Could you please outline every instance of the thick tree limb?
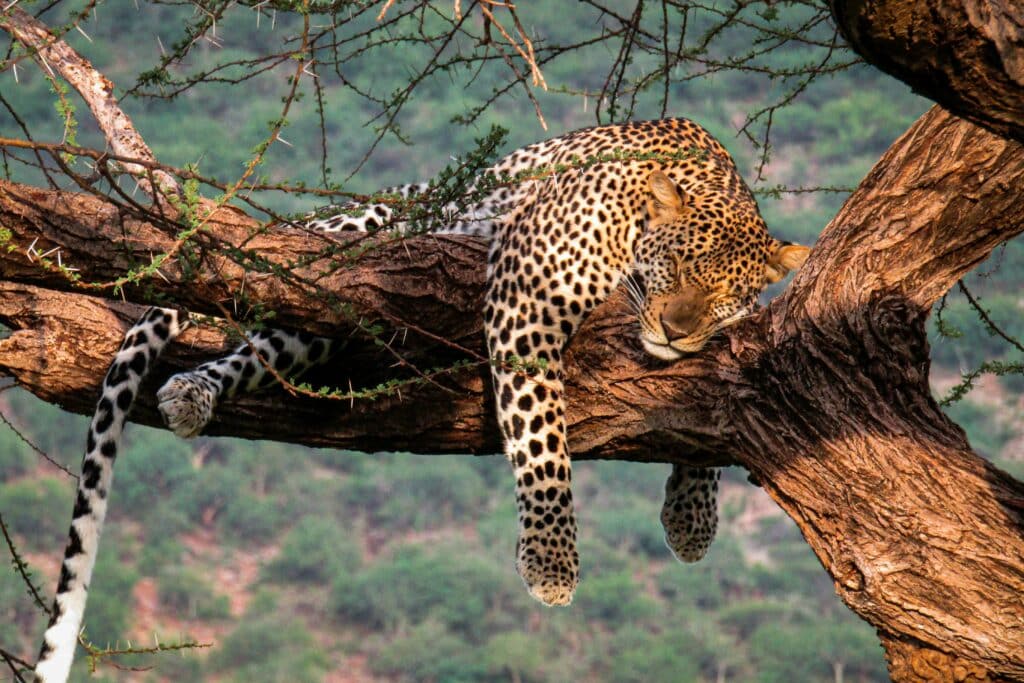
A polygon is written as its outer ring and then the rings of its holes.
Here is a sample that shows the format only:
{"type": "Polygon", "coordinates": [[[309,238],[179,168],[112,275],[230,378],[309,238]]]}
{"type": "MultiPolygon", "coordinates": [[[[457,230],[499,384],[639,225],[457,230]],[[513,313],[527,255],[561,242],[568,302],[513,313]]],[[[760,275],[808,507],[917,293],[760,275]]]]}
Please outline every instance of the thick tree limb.
{"type": "Polygon", "coordinates": [[[873,65],[905,82],[919,92],[959,115],[1004,136],[1024,142],[1024,9],[1019,2],[1000,0],[925,0],[914,2],[903,0],[830,0],[833,16],[850,46],[873,65]]]}
{"type": "MultiPolygon", "coordinates": [[[[930,672],[975,671],[974,680],[1024,680],[1024,486],[972,454],[961,430],[947,420],[929,395],[925,320],[934,300],[1001,242],[1024,231],[1024,207],[1017,188],[1024,184],[1024,147],[934,109],[897,141],[826,229],[813,256],[784,295],[696,355],[670,365],[648,359],[637,346],[634,322],[622,297],[614,297],[591,316],[567,353],[570,440],[574,456],[742,464],[798,523],[848,605],[880,630],[897,680],[934,680],[930,672]]],[[[85,279],[110,279],[172,241],[163,231],[88,197],[1,184],[0,224],[12,230],[13,251],[0,254],[0,317],[20,330],[0,345],[0,369],[48,400],[87,410],[106,359],[134,311],[73,292],[64,275],[28,262],[23,250],[34,239],[37,251],[61,246],[64,262],[80,266],[85,279]],[[90,358],[88,362],[52,363],[62,358],[90,358]]],[[[215,302],[233,303],[245,282],[246,295],[280,312],[280,322],[338,334],[350,334],[353,325],[321,303],[305,279],[342,294],[362,316],[411,330],[401,347],[427,367],[463,354],[436,338],[455,339],[470,357],[483,354],[479,340],[484,246],[471,238],[427,237],[368,251],[353,268],[331,270],[324,259],[293,269],[291,282],[269,275],[248,275],[224,256],[205,256],[198,285],[189,285],[175,262],[147,286],[199,311],[216,312],[215,302]]],[[[468,452],[499,451],[486,384],[487,366],[480,365],[444,382],[452,393],[427,384],[375,402],[336,403],[257,396],[223,406],[213,432],[368,449],[468,452]]],[[[324,239],[295,231],[258,235],[250,218],[221,209],[201,243],[246,245],[270,261],[286,263],[319,253],[324,239]]],[[[355,334],[335,373],[365,387],[393,375],[392,358],[355,334]]],[[[224,341],[206,332],[187,335],[170,362],[182,366],[224,341]]],[[[140,414],[142,421],[155,420],[151,407],[140,414]]]]}
{"type": "MultiPolygon", "coordinates": [[[[56,36],[47,26],[19,7],[12,7],[0,13],[0,27],[34,53],[33,57],[44,71],[54,77],[59,74],[78,92],[90,109],[112,153],[119,156],[155,162],[154,155],[114,96],[114,85],[95,69],[90,62],[75,51],[64,41],[56,36]]],[[[152,193],[151,177],[164,193],[178,192],[178,184],[174,177],[164,171],[126,162],[122,165],[126,171],[137,177],[140,186],[146,193],[152,193]]]]}
{"type": "Polygon", "coordinates": [[[1020,605],[1020,583],[1024,576],[1022,485],[974,456],[959,429],[952,428],[928,396],[924,319],[935,300],[1001,241],[1022,231],[1024,216],[1016,184],[1024,166],[1021,145],[999,138],[933,109],[892,146],[822,235],[813,258],[772,308],[772,343],[757,351],[760,376],[773,387],[733,414],[738,436],[750,442],[736,451],[743,464],[764,477],[765,489],[794,517],[832,575],[844,602],[881,629],[896,680],[933,680],[934,662],[946,662],[947,672],[980,664],[994,680],[1024,678],[1024,614],[1004,605],[1020,605]],[[991,606],[988,619],[973,620],[980,601],[991,606]],[[864,505],[864,514],[850,513],[864,505]]]}
{"type": "MultiPolygon", "coordinates": [[[[823,236],[816,253],[790,292],[794,300],[773,319],[776,345],[797,333],[795,312],[804,309],[807,320],[842,319],[846,311],[862,309],[878,293],[902,282],[915,284],[907,295],[924,308],[998,243],[1021,228],[1020,204],[1014,191],[1017,147],[934,112],[906,135],[872,173],[823,236]],[[859,205],[874,233],[856,229],[849,217],[859,205]],[[938,161],[953,155],[964,158],[955,173],[938,161]],[[888,204],[898,208],[891,216],[879,208],[888,204]],[[939,144],[913,151],[932,138],[939,144]],[[867,249],[869,240],[887,248],[867,249]]],[[[293,271],[298,279],[314,280],[325,290],[340,293],[370,320],[383,320],[402,334],[406,349],[432,358],[428,366],[460,356],[429,336],[404,333],[409,328],[447,339],[483,358],[479,311],[483,288],[484,245],[471,238],[438,235],[385,246],[362,255],[357,268],[337,269],[325,258],[293,271]]],[[[668,409],[673,425],[680,420],[679,398],[651,394],[650,382],[665,380],[664,368],[649,361],[636,347],[634,325],[619,300],[613,300],[593,316],[572,347],[571,357],[587,372],[583,379],[569,378],[579,395],[606,396],[604,406],[586,399],[587,412],[571,415],[574,453],[613,456],[619,449],[640,458],[649,445],[668,452],[721,451],[725,446],[717,436],[731,430],[724,414],[687,405],[689,434],[653,419],[668,409]],[[629,377],[607,392],[607,377],[629,377]],[[601,433],[617,434],[609,444],[601,433]]],[[[160,228],[125,215],[98,198],[0,184],[0,222],[13,231],[14,251],[0,254],[0,279],[56,289],[72,288],[64,274],[30,261],[23,252],[31,243],[38,254],[60,247],[63,264],[81,268],[83,280],[111,280],[171,246],[173,240],[160,228]]],[[[363,449],[390,447],[422,451],[500,451],[488,425],[490,410],[483,387],[485,372],[479,368],[459,378],[459,389],[471,392],[477,409],[463,403],[446,418],[440,410],[420,411],[411,403],[419,397],[437,407],[459,400],[431,386],[402,393],[404,398],[356,407],[353,415],[330,404],[313,409],[322,423],[318,434],[290,434],[282,427],[241,415],[239,423],[215,423],[212,429],[321,445],[356,447],[370,433],[351,429],[361,414],[380,439],[363,449]],[[396,417],[393,404],[407,405],[411,413],[433,413],[431,425],[417,430],[396,417]]],[[[178,261],[161,268],[167,279],[153,278],[146,285],[194,311],[219,315],[219,304],[233,311],[240,292],[276,311],[279,324],[347,337],[352,331],[351,323],[309,294],[309,286],[264,274],[251,274],[224,257],[206,256],[201,277],[185,286],[178,261]]],[[[326,245],[323,237],[292,230],[260,235],[255,221],[234,210],[220,209],[201,238],[207,245],[240,245],[275,263],[292,263],[315,257],[326,245]]],[[[342,385],[373,386],[393,376],[392,359],[371,344],[354,339],[341,372],[342,385]]],[[[715,345],[707,352],[670,368],[701,378],[708,369],[734,366],[723,346],[715,345]]],[[[92,398],[74,396],[81,385],[65,394],[48,393],[47,398],[84,411],[91,410],[92,398]]],[[[707,387],[703,406],[727,399],[728,391],[707,387]]],[[[749,323],[732,331],[733,347],[750,339],[749,323]]],[[[52,380],[31,382],[43,392],[63,384],[52,380]]],[[[0,313],[9,318],[16,307],[13,293],[0,313]]],[[[253,411],[270,405],[267,399],[254,399],[253,411]]],[[[729,378],[721,369],[706,376],[729,378]]]]}

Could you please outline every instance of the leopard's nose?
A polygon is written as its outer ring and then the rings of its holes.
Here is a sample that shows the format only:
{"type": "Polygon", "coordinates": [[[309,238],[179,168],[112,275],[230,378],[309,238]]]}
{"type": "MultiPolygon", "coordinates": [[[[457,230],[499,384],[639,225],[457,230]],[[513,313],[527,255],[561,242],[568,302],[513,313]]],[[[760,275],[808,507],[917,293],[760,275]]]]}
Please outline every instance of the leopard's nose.
{"type": "Polygon", "coordinates": [[[704,297],[695,288],[690,288],[674,299],[665,308],[660,317],[661,323],[665,334],[669,342],[690,336],[698,328],[705,305],[704,297]]]}

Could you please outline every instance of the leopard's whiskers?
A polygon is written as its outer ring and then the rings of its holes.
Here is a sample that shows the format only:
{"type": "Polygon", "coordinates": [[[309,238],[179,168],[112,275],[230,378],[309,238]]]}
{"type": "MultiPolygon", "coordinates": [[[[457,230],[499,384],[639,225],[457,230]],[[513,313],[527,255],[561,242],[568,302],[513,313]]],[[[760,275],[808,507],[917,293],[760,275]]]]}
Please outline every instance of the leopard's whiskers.
{"type": "Polygon", "coordinates": [[[643,291],[639,284],[637,283],[632,274],[628,272],[624,274],[623,280],[625,284],[629,302],[634,310],[638,315],[642,313],[645,297],[643,291]]]}

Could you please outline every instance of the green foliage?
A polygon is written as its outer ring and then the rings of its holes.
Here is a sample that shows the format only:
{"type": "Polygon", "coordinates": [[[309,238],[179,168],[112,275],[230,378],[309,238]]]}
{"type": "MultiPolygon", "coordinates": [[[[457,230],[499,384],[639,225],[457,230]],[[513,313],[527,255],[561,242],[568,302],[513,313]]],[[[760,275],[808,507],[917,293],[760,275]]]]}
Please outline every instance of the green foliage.
{"type": "Polygon", "coordinates": [[[881,649],[871,630],[866,624],[844,620],[835,623],[819,624],[804,622],[788,628],[779,628],[769,622],[761,626],[750,636],[750,651],[756,672],[755,680],[767,683],[781,683],[787,681],[818,681],[825,683],[834,680],[836,668],[841,667],[848,675],[855,674],[876,680],[885,680],[886,671],[880,660],[881,649]]]}
{"type": "Polygon", "coordinates": [[[354,472],[337,491],[337,507],[346,511],[346,519],[365,516],[371,524],[422,530],[436,528],[472,514],[485,507],[491,490],[481,473],[481,464],[457,457],[415,458],[400,456],[388,458],[379,455],[379,460],[354,472]]]}
{"type": "Polygon", "coordinates": [[[601,538],[614,547],[655,558],[666,559],[669,553],[664,540],[664,531],[659,521],[660,505],[648,504],[638,504],[626,509],[598,510],[594,516],[593,523],[596,531],[601,538]]]}
{"type": "Polygon", "coordinates": [[[144,428],[132,429],[132,438],[126,440],[124,451],[128,456],[117,460],[115,479],[116,494],[112,502],[112,513],[117,514],[121,509],[136,512],[153,509],[155,501],[193,485],[197,475],[191,466],[192,444],[177,438],[167,432],[144,428]]]}
{"type": "MultiPolygon", "coordinates": [[[[331,517],[352,519],[344,514],[345,508],[341,505],[344,501],[344,482],[337,476],[317,477],[306,471],[305,476],[291,476],[280,487],[275,495],[279,500],[282,513],[287,521],[298,520],[308,516],[324,516],[324,501],[336,501],[330,509],[331,517]]],[[[322,452],[308,449],[309,454],[322,452]]]]}
{"type": "MultiPolygon", "coordinates": [[[[995,335],[982,324],[977,313],[964,298],[949,296],[940,314],[934,317],[933,340],[933,359],[943,365],[966,368],[976,366],[986,360],[1002,358],[1012,351],[1003,339],[995,335]],[[945,326],[942,334],[939,328],[940,320],[945,326]]],[[[1024,319],[1020,314],[1017,292],[1005,292],[984,297],[984,307],[987,314],[1008,334],[1018,339],[1024,339],[1024,319]]]]}
{"type": "MultiPolygon", "coordinates": [[[[160,531],[147,534],[141,545],[136,565],[141,576],[158,576],[169,566],[179,566],[185,549],[177,537],[180,530],[173,533],[164,533],[160,531]]],[[[160,529],[156,522],[151,525],[146,525],[151,529],[155,526],[160,529]]],[[[154,514],[150,519],[159,516],[154,514]]]]}
{"type": "Polygon", "coordinates": [[[586,582],[581,583],[575,600],[587,616],[593,620],[612,623],[623,623],[642,620],[652,616],[658,611],[652,600],[644,594],[640,587],[627,572],[618,572],[589,578],[586,582]]]}
{"type": "Polygon", "coordinates": [[[705,610],[721,609],[733,602],[732,597],[745,594],[750,588],[751,576],[745,571],[737,572],[736,567],[746,567],[747,563],[737,537],[725,534],[718,534],[707,555],[700,562],[681,566],[676,563],[669,564],[658,577],[658,587],[662,595],[668,600],[692,605],[705,610]]]}
{"type": "Polygon", "coordinates": [[[194,523],[202,522],[204,514],[220,511],[233,499],[241,494],[243,486],[236,472],[223,464],[217,463],[203,468],[191,486],[179,489],[172,497],[175,507],[194,523]]]}
{"type": "Polygon", "coordinates": [[[968,401],[960,401],[944,408],[947,415],[965,430],[972,448],[981,455],[991,458],[998,456],[1014,433],[1010,427],[991,406],[987,407],[977,403],[968,401]]]}
{"type": "Polygon", "coordinates": [[[519,631],[496,633],[484,646],[481,657],[491,680],[502,679],[520,680],[524,683],[543,683],[554,678],[549,675],[550,662],[557,657],[557,652],[550,641],[544,637],[519,631]]]}
{"type": "Polygon", "coordinates": [[[397,468],[381,470],[373,479],[372,499],[373,523],[417,529],[435,528],[472,514],[484,506],[489,493],[481,477],[469,463],[454,459],[441,468],[429,459],[417,458],[397,468]]]}
{"type": "Polygon", "coordinates": [[[241,683],[318,683],[328,665],[328,661],[308,630],[298,621],[293,618],[272,613],[267,615],[243,620],[237,628],[223,640],[210,656],[208,663],[211,670],[225,676],[225,680],[241,683]]]}
{"type": "Polygon", "coordinates": [[[37,456],[29,445],[24,442],[16,433],[5,425],[0,424],[0,481],[8,481],[29,471],[35,464],[37,456]]]}
{"type": "Polygon", "coordinates": [[[777,624],[768,621],[756,629],[750,636],[750,651],[754,662],[755,680],[764,683],[781,683],[785,681],[800,681],[824,683],[830,679],[831,667],[827,660],[819,656],[816,631],[803,628],[779,628],[777,624]]]}
{"type": "Polygon", "coordinates": [[[997,464],[1009,474],[1017,479],[1024,480],[1024,460],[1002,460],[997,464]]]}
{"type": "Polygon", "coordinates": [[[24,479],[0,485],[0,511],[10,532],[22,538],[28,549],[45,549],[51,552],[66,540],[73,501],[74,482],[66,478],[42,477],[35,479],[24,479]]]}
{"type": "Polygon", "coordinates": [[[790,624],[794,613],[794,608],[792,604],[755,599],[746,599],[733,602],[718,611],[718,620],[723,628],[735,634],[742,640],[747,640],[754,632],[763,627],[770,629],[782,630],[790,624]]]}
{"type": "MultiPolygon", "coordinates": [[[[52,459],[74,471],[79,467],[84,448],[84,440],[89,418],[64,412],[59,407],[41,402],[26,391],[5,391],[1,404],[4,416],[14,423],[21,432],[52,459]],[[52,428],[57,424],[61,425],[60,429],[52,428]]],[[[0,433],[7,432],[9,428],[4,424],[0,428],[0,433]]],[[[52,472],[57,472],[55,467],[52,472]]]]}
{"type": "Polygon", "coordinates": [[[699,679],[699,662],[702,653],[694,651],[695,642],[680,642],[679,637],[670,630],[657,634],[629,625],[617,631],[612,641],[614,650],[608,680],[626,683],[646,683],[659,680],[694,681],[699,679]]]}
{"type": "Polygon", "coordinates": [[[479,635],[479,625],[487,613],[490,605],[501,598],[502,574],[482,557],[462,556],[452,549],[427,551],[413,544],[396,548],[392,556],[380,560],[351,577],[347,572],[337,577],[332,593],[331,609],[338,619],[364,623],[375,628],[393,630],[403,623],[419,623],[431,615],[453,631],[460,631],[465,637],[474,638],[479,635]]]}
{"type": "MultiPolygon", "coordinates": [[[[11,565],[0,568],[0,643],[9,646],[23,643],[23,632],[36,633],[44,621],[44,615],[30,594],[21,576],[17,574],[11,565]]],[[[38,574],[31,577],[38,580],[38,574]]]]}
{"type": "Polygon", "coordinates": [[[192,620],[197,619],[216,619],[225,618],[230,615],[230,606],[228,597],[216,593],[202,576],[195,570],[175,564],[166,567],[159,573],[158,588],[158,596],[162,605],[180,618],[192,620]]]}
{"type": "Polygon", "coordinates": [[[178,652],[170,653],[161,653],[150,658],[148,665],[152,667],[152,672],[146,680],[153,683],[162,683],[162,681],[200,681],[205,679],[203,672],[203,661],[197,653],[186,649],[178,652]]]}
{"type": "Polygon", "coordinates": [[[302,583],[328,583],[336,576],[354,574],[361,562],[358,539],[341,525],[329,518],[305,517],[285,535],[280,552],[264,569],[264,576],[270,581],[302,583]]]}
{"type": "MultiPolygon", "coordinates": [[[[579,542],[579,551],[582,556],[593,558],[590,563],[591,567],[587,574],[588,578],[592,576],[602,576],[608,574],[615,574],[629,571],[633,564],[629,553],[609,545],[606,541],[599,537],[590,537],[584,536],[579,542]]],[[[513,536],[518,532],[514,526],[510,531],[513,536]]],[[[495,543],[501,540],[496,538],[495,543]]],[[[506,535],[506,539],[510,536],[506,535]]]]}
{"type": "Polygon", "coordinates": [[[414,683],[420,681],[442,681],[460,683],[482,682],[492,680],[486,663],[474,650],[467,648],[461,638],[449,632],[443,624],[429,619],[412,628],[405,634],[380,647],[371,664],[374,673],[392,677],[396,680],[414,683]]]}
{"type": "Polygon", "coordinates": [[[593,494],[599,496],[610,504],[617,505],[627,500],[633,503],[638,496],[645,497],[651,506],[660,506],[663,495],[665,481],[671,470],[670,466],[661,463],[643,464],[615,461],[598,461],[589,465],[582,473],[584,478],[580,483],[584,488],[593,486],[593,494]],[[611,487],[601,485],[607,481],[614,481],[616,485],[611,487]]]}
{"type": "Polygon", "coordinates": [[[138,574],[132,566],[124,561],[116,538],[108,534],[103,537],[103,552],[99,554],[90,586],[88,603],[84,621],[84,627],[89,641],[99,646],[113,645],[119,642],[124,644],[128,629],[131,624],[134,607],[132,590],[138,578],[138,574]]]}
{"type": "Polygon", "coordinates": [[[269,542],[285,521],[276,501],[243,491],[228,501],[219,520],[219,526],[227,536],[239,543],[261,545],[269,542]]]}

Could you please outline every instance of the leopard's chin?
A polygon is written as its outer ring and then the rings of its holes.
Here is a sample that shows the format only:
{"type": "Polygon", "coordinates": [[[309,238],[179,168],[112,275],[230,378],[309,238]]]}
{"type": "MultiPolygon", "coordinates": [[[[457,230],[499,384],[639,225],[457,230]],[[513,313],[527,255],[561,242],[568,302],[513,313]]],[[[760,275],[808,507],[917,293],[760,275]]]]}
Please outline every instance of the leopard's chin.
{"type": "Polygon", "coordinates": [[[645,338],[641,338],[642,345],[649,355],[664,361],[670,361],[675,360],[683,356],[684,352],[678,350],[667,344],[659,344],[651,341],[645,338]]]}

